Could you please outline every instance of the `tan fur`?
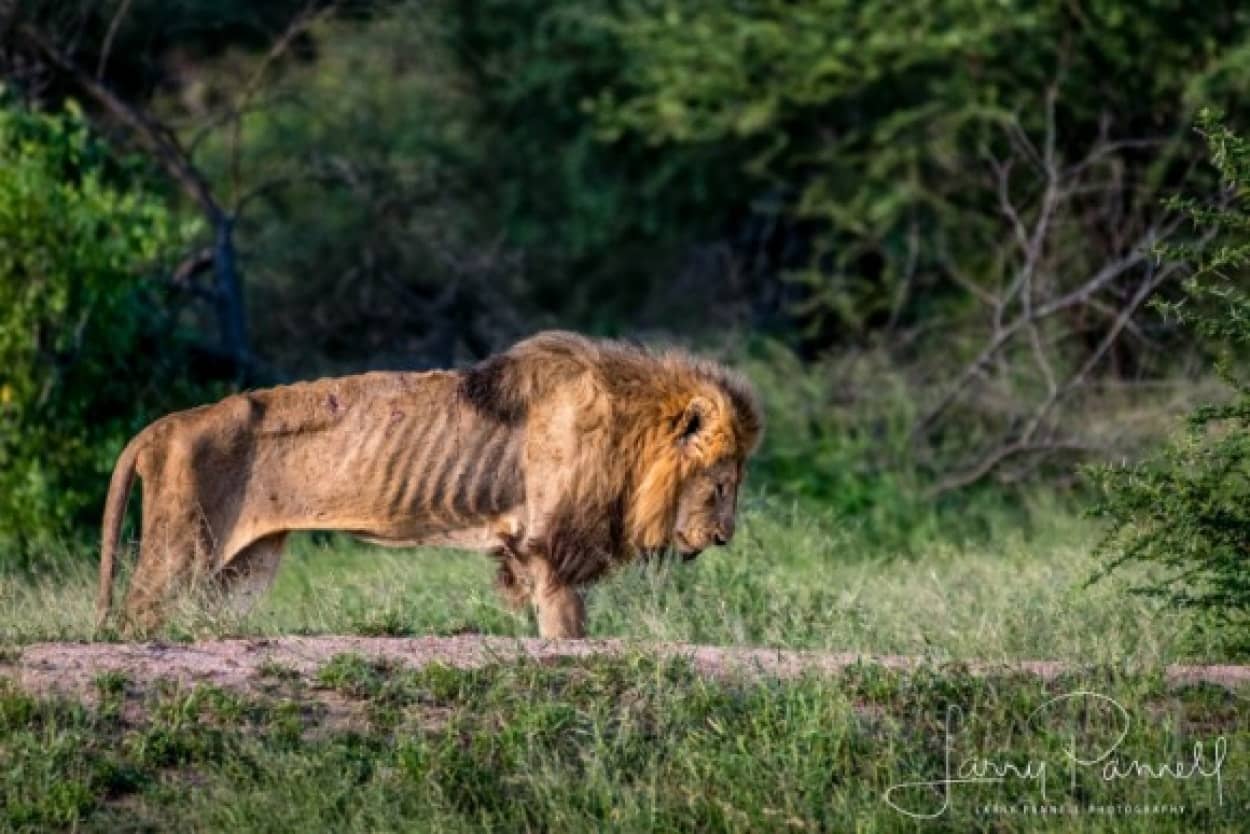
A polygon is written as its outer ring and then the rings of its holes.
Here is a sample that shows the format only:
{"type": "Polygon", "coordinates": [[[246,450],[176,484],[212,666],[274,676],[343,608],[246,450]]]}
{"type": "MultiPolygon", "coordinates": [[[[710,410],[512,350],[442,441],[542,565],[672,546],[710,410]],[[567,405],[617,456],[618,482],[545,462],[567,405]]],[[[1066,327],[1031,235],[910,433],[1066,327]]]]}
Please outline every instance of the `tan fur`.
{"type": "Polygon", "coordinates": [[[462,372],[373,373],[249,392],[158,420],[134,438],[119,459],[106,502],[98,611],[101,625],[108,617],[114,560],[126,498],[135,474],[143,480],[141,548],[126,603],[127,624],[145,629],[157,626],[171,592],[195,579],[209,579],[221,590],[251,601],[271,583],[288,531],[339,530],[390,546],[438,544],[493,551],[500,560],[500,585],[513,600],[535,603],[542,636],[583,636],[584,618],[578,589],[622,561],[672,545],[689,555],[729,538],[744,461],[759,441],[762,420],[749,384],[722,367],[679,352],[660,353],[562,332],[546,332],[462,372]]]}

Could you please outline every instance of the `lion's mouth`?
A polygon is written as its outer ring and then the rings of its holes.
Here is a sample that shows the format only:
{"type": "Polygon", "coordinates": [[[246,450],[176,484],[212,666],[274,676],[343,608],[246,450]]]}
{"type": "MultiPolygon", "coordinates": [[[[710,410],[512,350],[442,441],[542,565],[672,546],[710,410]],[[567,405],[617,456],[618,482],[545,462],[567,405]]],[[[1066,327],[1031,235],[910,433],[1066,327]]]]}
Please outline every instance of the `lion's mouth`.
{"type": "Polygon", "coordinates": [[[700,555],[703,548],[693,546],[684,534],[677,532],[674,537],[677,546],[675,549],[684,561],[691,561],[700,555]]]}

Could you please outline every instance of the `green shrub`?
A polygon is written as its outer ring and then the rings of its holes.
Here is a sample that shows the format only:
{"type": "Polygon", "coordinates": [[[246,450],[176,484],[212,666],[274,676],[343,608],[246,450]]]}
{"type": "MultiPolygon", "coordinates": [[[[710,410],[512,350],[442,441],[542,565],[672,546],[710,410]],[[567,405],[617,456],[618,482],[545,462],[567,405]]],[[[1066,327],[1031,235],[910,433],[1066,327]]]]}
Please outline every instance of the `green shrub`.
{"type": "MultiPolygon", "coordinates": [[[[206,135],[196,156],[208,179],[249,195],[239,223],[239,246],[247,256],[250,322],[267,359],[287,372],[306,373],[369,366],[443,365],[477,358],[541,326],[557,323],[600,331],[617,330],[671,274],[673,239],[688,235],[709,207],[705,183],[672,176],[691,167],[639,142],[604,144],[583,105],[621,66],[611,33],[588,21],[589,10],[608,8],[607,0],[580,6],[523,0],[465,3],[406,1],[359,19],[334,18],[311,29],[316,60],[290,61],[271,71],[263,105],[246,110],[239,135],[226,128],[206,135]]],[[[198,78],[210,92],[193,103],[172,95],[157,101],[157,109],[190,121],[214,119],[214,101],[238,96],[238,79],[267,64],[262,56],[234,53],[198,66],[198,78]]],[[[664,308],[665,320],[683,320],[664,308]]]]}
{"type": "MultiPolygon", "coordinates": [[[[1200,408],[1189,417],[1187,429],[1152,458],[1136,465],[1100,467],[1091,471],[1102,495],[1095,513],[1109,520],[1111,528],[1101,548],[1107,560],[1104,573],[1129,563],[1144,563],[1157,569],[1138,590],[1161,597],[1175,605],[1195,608],[1223,623],[1250,624],[1250,386],[1238,372],[1236,361],[1250,343],[1250,297],[1242,287],[1250,257],[1250,144],[1221,124],[1215,115],[1204,113],[1198,125],[1226,187],[1225,201],[1214,206],[1189,200],[1173,200],[1172,206],[1188,215],[1196,229],[1196,241],[1171,244],[1160,251],[1162,257],[1184,258],[1195,267],[1184,287],[1184,299],[1159,307],[1188,324],[1223,355],[1217,367],[1235,394],[1229,403],[1200,408]]],[[[1250,633],[1233,640],[1250,646],[1250,633]]]]}
{"type": "Polygon", "coordinates": [[[983,541],[1003,533],[999,526],[1027,525],[1037,496],[1032,491],[987,484],[939,496],[932,494],[933,476],[917,459],[910,434],[918,409],[915,387],[882,349],[854,352],[805,363],[793,351],[774,341],[758,340],[751,345],[751,356],[738,362],[756,386],[764,406],[767,426],[761,447],[750,466],[750,491],[765,495],[775,509],[795,501],[803,514],[842,534],[852,534],[862,545],[863,555],[923,555],[941,541],[983,541]]]}
{"type": "MultiPolygon", "coordinates": [[[[1149,153],[1111,146],[1103,151],[1131,206],[1145,194],[1185,177],[1192,154],[1174,140],[1189,121],[1193,96],[1235,103],[1243,99],[1250,19],[1244,4],[1215,3],[1198,15],[1176,0],[1140,3],[992,0],[743,0],[623,0],[599,19],[618,38],[623,63],[587,103],[604,139],[621,148],[641,139],[655,146],[670,167],[713,156],[718,165],[718,190],[741,208],[768,219],[778,241],[799,238],[776,263],[794,283],[792,311],[818,346],[891,323],[930,320],[974,300],[954,290],[967,281],[994,287],[1000,243],[1011,236],[989,160],[1007,160],[1012,193],[1020,200],[1038,186],[1026,174],[1036,162],[1016,146],[1053,141],[1062,166],[1076,165],[1098,138],[1153,142],[1149,153]],[[1048,96],[1054,94],[1054,125],[1047,125],[1048,96]]],[[[1072,280],[1122,252],[1097,223],[1064,222],[1048,231],[1067,258],[1053,280],[1072,280]]]]}
{"type": "Polygon", "coordinates": [[[55,114],[31,112],[0,96],[0,563],[26,562],[43,550],[68,543],[95,525],[113,460],[129,434],[170,403],[187,398],[188,388],[178,382],[183,348],[172,321],[161,314],[152,282],[142,276],[166,257],[190,229],[181,229],[157,195],[145,187],[135,162],[116,159],[105,144],[92,136],[75,105],[55,114]]]}
{"type": "MultiPolygon", "coordinates": [[[[1024,211],[1036,198],[1036,167],[1019,145],[1041,146],[1047,134],[1048,91],[1055,86],[1056,154],[1063,167],[1075,168],[1101,136],[1108,141],[1088,182],[1115,193],[1105,201],[1148,223],[1158,205],[1148,194],[1174,188],[1196,156],[1180,137],[1196,100],[1244,102],[1250,61],[1250,8],[1223,0],[1196,14],[1181,0],[1025,3],[1020,0],[748,0],[736,4],[707,0],[483,0],[475,3],[398,1],[359,4],[312,27],[301,47],[276,62],[244,49],[204,52],[181,42],[184,79],[170,78],[152,107],[180,125],[219,124],[197,146],[197,162],[222,192],[248,195],[238,234],[247,261],[254,341],[283,371],[446,362],[474,357],[550,322],[599,332],[715,330],[723,321],[746,322],[802,347],[806,356],[882,329],[951,321],[968,334],[985,318],[966,284],[992,289],[1015,272],[1013,227],[1004,216],[989,155],[1011,165],[1010,188],[1024,211]],[[254,75],[263,80],[235,131],[222,112],[254,75]]],[[[1074,198],[1063,221],[1049,225],[1050,279],[1061,290],[1120,254],[1132,230],[1074,198]]],[[[210,33],[233,31],[234,2],[222,6],[220,26],[207,27],[197,3],[193,22],[210,33]]],[[[146,40],[191,37],[183,23],[146,40]]]]}

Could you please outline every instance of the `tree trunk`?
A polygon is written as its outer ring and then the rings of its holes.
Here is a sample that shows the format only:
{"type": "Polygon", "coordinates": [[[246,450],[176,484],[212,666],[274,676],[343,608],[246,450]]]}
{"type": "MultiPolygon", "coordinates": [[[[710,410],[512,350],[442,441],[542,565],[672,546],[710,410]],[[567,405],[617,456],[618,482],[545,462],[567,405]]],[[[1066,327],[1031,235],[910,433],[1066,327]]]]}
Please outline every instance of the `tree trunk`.
{"type": "Polygon", "coordinates": [[[236,251],[233,238],[234,220],[232,216],[222,213],[215,218],[213,255],[214,295],[221,351],[234,362],[236,383],[245,384],[250,376],[251,359],[247,333],[245,306],[240,275],[237,268],[236,251]]]}

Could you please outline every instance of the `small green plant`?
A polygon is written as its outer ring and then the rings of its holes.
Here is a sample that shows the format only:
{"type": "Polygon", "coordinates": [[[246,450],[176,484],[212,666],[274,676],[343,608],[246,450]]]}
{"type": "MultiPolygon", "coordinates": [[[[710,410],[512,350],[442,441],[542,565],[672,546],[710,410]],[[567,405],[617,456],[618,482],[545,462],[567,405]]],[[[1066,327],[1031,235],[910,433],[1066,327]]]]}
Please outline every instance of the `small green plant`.
{"type": "Polygon", "coordinates": [[[388,636],[395,637],[410,636],[415,633],[411,623],[406,617],[404,612],[391,608],[380,611],[370,611],[362,615],[354,625],[351,631],[366,636],[388,636]]]}
{"type": "Polygon", "coordinates": [[[94,679],[93,682],[97,691],[102,698],[116,697],[124,693],[129,679],[125,672],[117,670],[112,670],[99,673],[94,679]]]}
{"type": "Polygon", "coordinates": [[[257,676],[277,681],[294,681],[299,679],[299,671],[292,666],[274,661],[270,660],[262,663],[257,669],[257,676]]]}
{"type": "Polygon", "coordinates": [[[1196,240],[1160,247],[1160,258],[1183,259],[1194,266],[1180,299],[1155,305],[1191,328],[1218,352],[1217,370],[1235,394],[1226,404],[1203,406],[1190,415],[1185,431],[1153,457],[1137,465],[1105,466],[1091,471],[1102,497],[1094,513],[1110,521],[1110,529],[1099,550],[1107,560],[1100,576],[1129,563],[1142,563],[1156,568],[1137,590],[1162,598],[1172,605],[1199,610],[1224,625],[1236,624],[1234,643],[1250,646],[1250,498],[1250,384],[1240,375],[1237,362],[1250,344],[1250,297],[1241,286],[1250,257],[1250,143],[1223,124],[1217,114],[1205,111],[1197,126],[1206,140],[1212,161],[1226,185],[1221,202],[1213,206],[1186,199],[1173,199],[1170,206],[1186,215],[1196,228],[1196,240]]]}
{"type": "Polygon", "coordinates": [[[358,697],[374,696],[381,691],[390,668],[386,662],[380,659],[371,659],[355,653],[342,653],[334,656],[322,667],[318,670],[316,678],[321,685],[347,695],[358,697]]]}

